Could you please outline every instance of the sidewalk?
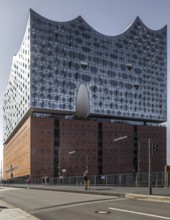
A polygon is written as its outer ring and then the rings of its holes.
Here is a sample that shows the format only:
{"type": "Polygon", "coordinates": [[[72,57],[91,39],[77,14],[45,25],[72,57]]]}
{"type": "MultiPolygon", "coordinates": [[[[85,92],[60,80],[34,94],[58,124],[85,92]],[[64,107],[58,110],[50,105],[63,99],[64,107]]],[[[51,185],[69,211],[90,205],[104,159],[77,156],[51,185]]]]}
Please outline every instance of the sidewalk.
{"type": "MultiPolygon", "coordinates": [[[[43,185],[31,184],[30,187],[32,189],[46,190],[55,191],[69,192],[78,193],[82,193],[100,195],[114,196],[124,198],[136,198],[156,200],[163,201],[169,201],[170,203],[170,188],[156,187],[152,187],[152,195],[148,195],[148,191],[149,191],[148,187],[124,187],[104,186],[91,186],[90,190],[84,190],[84,186],[80,185],[77,186],[73,185],[43,185]]],[[[9,184],[11,185],[7,185],[7,187],[13,187],[24,188],[29,187],[25,184],[9,184]]]]}
{"type": "MultiPolygon", "coordinates": [[[[41,185],[31,184],[29,188],[31,189],[44,190],[57,191],[75,193],[82,193],[98,195],[103,195],[112,196],[120,198],[131,198],[148,200],[153,201],[166,202],[170,203],[170,188],[157,188],[153,187],[152,190],[152,195],[148,195],[148,187],[119,187],[107,186],[109,187],[103,186],[91,186],[90,190],[84,190],[84,189],[83,185],[79,186],[72,185],[74,186],[66,185],[41,185]]],[[[3,219],[12,220],[37,220],[39,219],[35,217],[26,212],[7,203],[5,203],[1,198],[0,200],[0,220],[5,220],[3,219]]],[[[3,186],[1,184],[0,188],[3,189],[8,187],[19,188],[28,188],[28,185],[24,184],[11,184],[3,186]]]]}
{"type": "Polygon", "coordinates": [[[22,210],[18,208],[16,208],[13,206],[5,202],[1,199],[0,200],[0,220],[39,220],[39,219],[22,210]]]}

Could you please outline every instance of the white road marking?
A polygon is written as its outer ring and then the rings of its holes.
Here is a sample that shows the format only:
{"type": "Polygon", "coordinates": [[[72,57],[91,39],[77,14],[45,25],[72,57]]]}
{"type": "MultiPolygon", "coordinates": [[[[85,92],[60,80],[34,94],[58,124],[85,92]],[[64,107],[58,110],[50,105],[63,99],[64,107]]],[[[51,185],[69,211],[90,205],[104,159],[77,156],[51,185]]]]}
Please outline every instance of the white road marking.
{"type": "Polygon", "coordinates": [[[0,192],[5,191],[16,190],[20,190],[20,188],[6,187],[0,187],[0,192]]]}
{"type": "Polygon", "coordinates": [[[158,218],[170,220],[170,217],[161,216],[155,215],[144,213],[138,212],[127,210],[115,208],[109,207],[110,210],[113,210],[122,212],[126,212],[140,215],[148,216],[158,218]]]}

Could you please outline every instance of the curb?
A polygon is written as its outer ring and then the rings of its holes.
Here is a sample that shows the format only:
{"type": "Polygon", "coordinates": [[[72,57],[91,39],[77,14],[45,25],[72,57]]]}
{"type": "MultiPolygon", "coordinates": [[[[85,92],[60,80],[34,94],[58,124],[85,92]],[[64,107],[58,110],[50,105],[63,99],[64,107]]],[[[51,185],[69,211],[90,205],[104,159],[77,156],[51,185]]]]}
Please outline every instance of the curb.
{"type": "Polygon", "coordinates": [[[157,201],[166,202],[170,202],[170,197],[168,196],[162,196],[150,195],[136,194],[126,193],[125,196],[125,198],[131,198],[140,199],[152,201],[157,201]]]}
{"type": "Polygon", "coordinates": [[[111,192],[100,192],[94,189],[90,190],[82,190],[66,189],[49,188],[51,187],[48,188],[36,187],[30,185],[30,187],[20,186],[16,186],[10,185],[12,186],[6,186],[9,187],[17,188],[28,189],[39,190],[54,191],[61,192],[74,193],[89,194],[94,195],[107,196],[111,196],[121,198],[125,198],[125,193],[111,192]]]}
{"type": "Polygon", "coordinates": [[[101,192],[103,193],[97,191],[89,190],[85,191],[79,190],[63,189],[46,188],[41,188],[30,186],[29,190],[30,189],[41,190],[52,191],[63,192],[72,193],[76,193],[96,195],[105,196],[110,196],[122,198],[125,198],[125,194],[119,193],[101,192]]]}
{"type": "MultiPolygon", "coordinates": [[[[56,188],[52,187],[40,187],[32,185],[30,185],[29,189],[38,190],[54,191],[71,193],[88,194],[94,195],[107,196],[121,198],[129,198],[145,200],[152,201],[169,202],[170,202],[170,196],[168,195],[162,196],[164,195],[152,195],[136,193],[120,192],[114,192],[111,190],[112,191],[103,192],[105,191],[100,191],[97,189],[86,190],[78,189],[77,190],[73,189],[56,188]]],[[[28,187],[24,185],[23,186],[9,185],[5,187],[9,187],[18,188],[28,189],[28,187]]]]}
{"type": "Polygon", "coordinates": [[[0,200],[0,220],[2,219],[13,220],[11,219],[30,220],[40,220],[40,219],[23,210],[12,205],[6,202],[1,199],[0,200]]]}

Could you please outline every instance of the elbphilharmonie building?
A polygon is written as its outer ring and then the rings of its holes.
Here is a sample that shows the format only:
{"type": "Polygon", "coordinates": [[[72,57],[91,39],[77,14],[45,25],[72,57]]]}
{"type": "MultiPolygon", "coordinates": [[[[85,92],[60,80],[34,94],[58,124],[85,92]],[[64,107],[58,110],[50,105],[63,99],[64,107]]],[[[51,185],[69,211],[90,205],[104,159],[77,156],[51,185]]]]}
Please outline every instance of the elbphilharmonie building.
{"type": "Polygon", "coordinates": [[[139,17],[122,33],[116,36],[107,36],[98,32],[94,29],[80,16],[70,21],[64,22],[56,22],[43,17],[32,10],[30,11],[24,37],[18,52],[13,58],[9,80],[4,96],[4,143],[8,145],[8,143],[29,117],[33,116],[34,114],[67,117],[71,117],[76,120],[80,119],[87,120],[110,120],[131,121],[145,124],[154,123],[158,125],[167,120],[167,28],[166,26],[159,30],[152,30],[143,24],[139,17]]]}

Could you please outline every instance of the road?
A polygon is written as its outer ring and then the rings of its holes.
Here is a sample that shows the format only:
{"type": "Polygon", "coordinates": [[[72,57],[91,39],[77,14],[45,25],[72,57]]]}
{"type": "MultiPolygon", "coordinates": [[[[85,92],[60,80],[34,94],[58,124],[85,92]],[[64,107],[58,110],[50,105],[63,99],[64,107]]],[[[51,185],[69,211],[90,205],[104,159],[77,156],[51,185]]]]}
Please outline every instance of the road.
{"type": "Polygon", "coordinates": [[[70,193],[53,191],[25,189],[7,188],[9,189],[0,189],[0,199],[16,207],[20,208],[42,220],[61,220],[65,219],[72,220],[91,220],[100,219],[111,220],[115,219],[120,220],[141,220],[164,219],[170,219],[170,214],[169,210],[170,206],[170,203],[160,202],[155,202],[140,200],[122,198],[118,198],[111,196],[104,196],[87,194],[75,193],[70,193]]]}

